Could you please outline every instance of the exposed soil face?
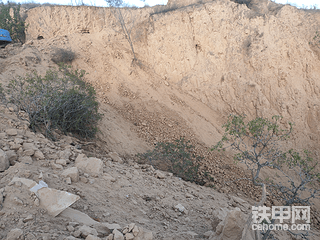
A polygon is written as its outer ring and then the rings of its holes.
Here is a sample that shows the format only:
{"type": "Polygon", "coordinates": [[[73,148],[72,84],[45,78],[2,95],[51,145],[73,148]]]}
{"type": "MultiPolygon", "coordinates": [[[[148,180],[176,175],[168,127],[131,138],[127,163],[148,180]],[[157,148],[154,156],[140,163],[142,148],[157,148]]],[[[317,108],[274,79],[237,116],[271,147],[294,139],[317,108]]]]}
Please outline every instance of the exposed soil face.
{"type": "MultiPolygon", "coordinates": [[[[223,0],[196,2],[169,1],[167,9],[159,7],[128,10],[135,19],[132,37],[137,60],[133,62],[133,56],[129,44],[109,9],[92,7],[44,6],[27,10],[27,42],[23,44],[11,44],[0,50],[0,82],[6,86],[13,77],[22,76],[35,70],[41,74],[58,66],[52,61],[57,47],[75,52],[75,59],[71,64],[73,68],[87,70],[86,81],[92,83],[98,93],[101,111],[104,115],[100,124],[98,138],[88,143],[69,137],[63,138],[55,144],[40,136],[31,134],[24,123],[15,118],[12,112],[2,108],[0,135],[10,128],[19,129],[18,135],[12,136],[4,135],[1,148],[10,150],[11,144],[17,138],[36,143],[39,150],[43,151],[46,158],[38,161],[34,158],[25,160],[23,153],[16,150],[18,157],[9,169],[0,174],[0,188],[7,192],[0,226],[4,226],[0,238],[4,238],[10,230],[9,223],[21,228],[25,225],[24,237],[30,232],[38,239],[62,239],[78,230],[78,226],[71,231],[67,229],[70,221],[61,215],[55,218],[48,216],[37,207],[27,212],[42,219],[41,224],[34,220],[23,221],[25,213],[34,199],[23,185],[8,185],[13,177],[23,177],[39,181],[38,175],[42,172],[49,187],[80,195],[81,199],[72,206],[100,222],[117,223],[123,227],[133,222],[153,232],[155,239],[192,239],[190,231],[202,237],[209,229],[214,231],[217,224],[225,218],[227,211],[239,207],[246,215],[251,205],[261,197],[260,189],[253,186],[248,180],[235,181],[249,174],[243,166],[234,164],[231,153],[223,154],[209,150],[223,135],[222,126],[229,114],[245,114],[251,119],[258,117],[283,116],[283,127],[288,121],[295,122],[294,135],[286,143],[285,148],[307,149],[314,151],[317,162],[319,142],[319,129],[317,121],[319,114],[320,65],[319,44],[313,39],[320,28],[320,11],[306,11],[265,1],[236,1],[223,0]],[[188,183],[166,173],[160,178],[152,167],[137,162],[136,154],[152,150],[157,142],[171,142],[181,137],[190,140],[198,155],[204,157],[199,170],[212,176],[203,187],[188,183]],[[75,166],[75,159],[80,153],[103,160],[103,171],[97,176],[79,171],[83,181],[68,184],[61,175],[62,171],[75,166]],[[72,150],[72,154],[66,166],[60,164],[62,168],[52,165],[60,158],[56,153],[68,148],[72,150]],[[116,163],[109,157],[110,152],[118,152],[125,164],[116,163]],[[187,214],[173,209],[179,202],[188,210],[187,214]],[[24,203],[20,206],[7,200],[19,196],[24,203]],[[243,207],[232,196],[246,199],[243,207]],[[224,213],[217,219],[219,209],[224,213]]],[[[319,226],[319,219],[315,213],[312,220],[313,227],[319,226]]],[[[262,173],[266,177],[274,173],[269,169],[262,173]]],[[[276,205],[276,201],[268,197],[268,205],[276,205]]],[[[129,17],[126,24],[132,26],[129,17]]],[[[315,208],[320,207],[317,200],[315,208]]]]}

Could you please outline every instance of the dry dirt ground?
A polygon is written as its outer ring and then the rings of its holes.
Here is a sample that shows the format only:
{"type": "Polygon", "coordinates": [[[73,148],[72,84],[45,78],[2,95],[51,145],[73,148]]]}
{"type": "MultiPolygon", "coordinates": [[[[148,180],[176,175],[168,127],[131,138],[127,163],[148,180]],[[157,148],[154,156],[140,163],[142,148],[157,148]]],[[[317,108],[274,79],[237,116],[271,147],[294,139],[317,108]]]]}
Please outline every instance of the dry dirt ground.
{"type": "MultiPolygon", "coordinates": [[[[72,137],[62,137],[58,142],[52,142],[43,136],[29,131],[25,122],[18,120],[13,112],[2,106],[0,123],[1,149],[8,154],[11,167],[0,174],[0,215],[1,239],[76,239],[73,237],[90,239],[87,232],[81,229],[82,225],[93,225],[99,233],[89,232],[102,238],[107,237],[110,233],[109,229],[113,229],[110,224],[120,224],[119,230],[132,223],[147,230],[152,231],[153,239],[182,239],[205,238],[204,234],[214,230],[217,226],[226,216],[228,212],[238,207],[245,213],[249,213],[250,207],[255,201],[241,199],[232,194],[222,194],[211,188],[197,185],[180,179],[169,173],[156,171],[149,165],[139,165],[129,158],[112,159],[113,155],[98,147],[87,151],[84,143],[72,137]],[[38,182],[42,180],[48,184],[49,188],[65,191],[78,195],[80,199],[72,205],[72,208],[86,214],[92,218],[89,222],[84,218],[67,213],[53,217],[47,209],[42,205],[44,200],[40,198],[40,207],[38,198],[28,188],[21,179],[27,179],[38,182]],[[77,166],[75,161],[82,153],[102,159],[103,165],[102,169],[90,172],[89,167],[79,170],[79,179],[74,180],[72,174],[71,181],[63,174],[64,170],[77,166]],[[108,230],[103,231],[92,223],[101,224],[108,223],[108,230]],[[180,211],[175,208],[179,203],[185,208],[180,211]],[[123,159],[127,163],[122,163],[123,159]]],[[[152,239],[147,237],[134,239],[152,239]]]]}
{"type": "MultiPolygon", "coordinates": [[[[100,131],[96,140],[89,144],[71,137],[61,137],[60,141],[52,142],[39,134],[31,133],[25,123],[18,120],[12,110],[1,106],[0,119],[0,147],[10,158],[10,168],[0,174],[0,238],[16,239],[6,235],[13,229],[21,229],[11,233],[19,235],[21,239],[57,239],[90,238],[88,231],[83,230],[83,225],[93,227],[92,234],[102,239],[109,239],[110,232],[115,228],[123,233],[131,222],[136,224],[143,239],[151,239],[148,231],[152,231],[153,239],[182,239],[205,238],[216,239],[214,233],[218,224],[236,229],[239,224],[226,223],[226,215],[239,214],[234,212],[238,206],[242,215],[237,217],[245,222],[252,207],[261,197],[260,190],[245,180],[235,181],[247,176],[245,168],[234,164],[231,153],[221,154],[209,150],[221,137],[223,124],[228,114],[245,112],[250,116],[261,115],[284,114],[286,120],[296,117],[300,129],[288,145],[310,146],[312,150],[317,150],[318,128],[316,123],[318,95],[318,66],[316,50],[310,50],[302,37],[311,35],[311,29],[315,29],[317,15],[307,15],[311,23],[305,31],[304,26],[289,20],[297,16],[307,16],[290,7],[279,8],[267,16],[253,15],[247,8],[229,1],[218,1],[213,3],[185,8],[171,13],[150,16],[151,8],[137,10],[142,17],[137,21],[142,29],[136,43],[139,62],[133,62],[131,53],[123,36],[107,25],[114,23],[106,9],[82,7],[42,7],[29,10],[27,21],[30,26],[25,44],[11,44],[0,50],[0,82],[5,86],[15,76],[22,76],[35,70],[41,74],[57,66],[52,60],[56,49],[61,48],[73,51],[77,55],[71,66],[75,69],[85,69],[88,73],[86,80],[94,85],[99,97],[100,111],[105,115],[99,125],[100,131]],[[152,149],[157,142],[174,140],[182,136],[191,141],[199,155],[203,157],[201,172],[208,172],[213,179],[202,186],[184,181],[168,173],[157,171],[148,165],[137,163],[136,154],[152,149]],[[91,219],[68,212],[53,218],[21,180],[12,183],[14,177],[45,181],[50,188],[69,192],[81,197],[71,207],[88,215],[91,219]],[[199,37],[202,33],[196,33],[197,27],[211,23],[225,36],[213,35],[221,42],[209,50],[210,38],[199,37]],[[236,15],[239,26],[252,26],[237,35],[233,34],[228,21],[216,23],[214,10],[228,19],[232,11],[236,15]],[[101,160],[93,171],[80,167],[76,160],[81,153],[101,160]],[[73,179],[63,172],[75,166],[79,169],[79,179],[73,179]],[[246,50],[236,50],[239,37],[251,42],[246,50]],[[272,46],[269,34],[279,32],[279,40],[272,46]],[[262,77],[255,82],[249,76],[252,72],[260,72],[262,77]],[[268,58],[272,59],[269,72],[262,67],[268,58]],[[258,32],[264,21],[272,30],[265,27],[266,34],[258,32]],[[295,73],[291,68],[292,63],[310,67],[297,68],[295,73]],[[296,29],[283,33],[278,29],[296,29]],[[207,13],[213,20],[202,19],[207,13]],[[188,44],[196,46],[196,50],[190,50],[188,44]],[[282,69],[276,69],[279,62],[283,63],[282,69]],[[290,39],[302,40],[300,45],[290,39]],[[180,203],[185,209],[174,208],[180,203]],[[295,83],[304,85],[297,90],[295,83]],[[294,52],[296,45],[300,47],[298,53],[294,52]],[[293,78],[299,75],[303,81],[293,78]],[[193,39],[188,35],[193,30],[193,39]],[[302,58],[300,52],[307,53],[302,58]],[[171,31],[180,33],[175,36],[171,31]],[[270,83],[264,82],[270,77],[270,83]],[[184,52],[176,52],[181,48],[184,52]],[[192,26],[187,25],[189,20],[192,26]]],[[[312,228],[319,229],[320,220],[318,212],[320,204],[317,200],[313,209],[312,228]]],[[[287,239],[286,233],[277,233],[278,239],[287,239]]],[[[227,227],[220,234],[221,239],[226,239],[227,227]]],[[[278,204],[268,196],[268,206],[278,204]]],[[[319,233],[315,231],[314,239],[319,239],[319,233]]],[[[273,172],[269,171],[263,173],[266,177],[273,172]]],[[[111,235],[115,240],[117,233],[111,235]]]]}

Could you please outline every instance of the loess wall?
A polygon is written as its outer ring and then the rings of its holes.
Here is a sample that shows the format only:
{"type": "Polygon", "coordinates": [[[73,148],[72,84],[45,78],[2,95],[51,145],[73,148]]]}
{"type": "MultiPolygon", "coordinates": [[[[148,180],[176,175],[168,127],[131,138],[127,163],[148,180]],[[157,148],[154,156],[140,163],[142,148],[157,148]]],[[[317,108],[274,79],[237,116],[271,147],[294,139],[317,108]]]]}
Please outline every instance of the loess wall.
{"type": "Polygon", "coordinates": [[[192,1],[188,4],[170,1],[167,7],[157,6],[152,8],[132,9],[130,13],[126,12],[127,25],[131,26],[133,16],[135,20],[132,36],[135,50],[141,65],[132,66],[132,54],[128,43],[122,34],[116,21],[109,8],[54,6],[56,7],[40,7],[29,10],[27,21],[29,25],[27,35],[28,42],[36,40],[40,35],[53,46],[72,48],[78,56],[74,64],[87,70],[100,84],[105,91],[109,102],[119,108],[129,102],[136,109],[151,102],[155,103],[150,108],[158,106],[174,111],[197,136],[202,141],[209,145],[214,143],[221,135],[221,126],[229,113],[247,114],[251,118],[258,116],[269,117],[273,115],[282,115],[285,121],[295,122],[296,131],[293,144],[299,147],[318,147],[320,127],[318,121],[320,114],[320,49],[313,39],[320,28],[320,11],[300,10],[289,5],[280,5],[265,1],[262,8],[227,0],[207,1],[203,4],[192,1]],[[121,99],[121,86],[127,86],[127,92],[131,92],[135,98],[125,96],[121,99]]]}

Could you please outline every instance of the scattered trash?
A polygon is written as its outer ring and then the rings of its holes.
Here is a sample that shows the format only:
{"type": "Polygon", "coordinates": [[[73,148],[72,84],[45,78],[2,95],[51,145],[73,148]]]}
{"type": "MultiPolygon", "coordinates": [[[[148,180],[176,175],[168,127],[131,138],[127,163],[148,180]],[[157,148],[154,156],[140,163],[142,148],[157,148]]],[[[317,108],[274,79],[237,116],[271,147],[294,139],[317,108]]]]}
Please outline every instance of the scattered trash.
{"type": "Polygon", "coordinates": [[[35,192],[35,194],[39,197],[40,201],[40,206],[41,206],[47,210],[49,214],[55,217],[70,206],[75,202],[80,199],[80,197],[76,195],[67,192],[54,189],[50,188],[48,188],[48,186],[45,182],[41,180],[37,185],[30,189],[30,191],[35,192]]]}
{"type": "Polygon", "coordinates": [[[35,196],[38,196],[39,198],[38,191],[39,190],[45,187],[46,189],[48,186],[45,182],[41,180],[40,182],[39,180],[39,184],[36,185],[29,190],[33,192],[37,195],[35,196]]]}
{"type": "Polygon", "coordinates": [[[4,29],[0,29],[0,47],[5,47],[8,43],[12,42],[12,39],[11,39],[9,31],[8,31],[4,29]]]}
{"type": "Polygon", "coordinates": [[[56,189],[48,188],[48,186],[44,181],[40,180],[38,185],[37,183],[32,180],[23,178],[20,178],[14,177],[10,183],[9,185],[12,185],[16,183],[16,182],[20,182],[28,187],[31,192],[34,192],[39,199],[40,201],[40,206],[48,211],[49,214],[55,217],[70,206],[75,202],[81,198],[77,195],[69,193],[69,192],[57,190],[56,189]]]}

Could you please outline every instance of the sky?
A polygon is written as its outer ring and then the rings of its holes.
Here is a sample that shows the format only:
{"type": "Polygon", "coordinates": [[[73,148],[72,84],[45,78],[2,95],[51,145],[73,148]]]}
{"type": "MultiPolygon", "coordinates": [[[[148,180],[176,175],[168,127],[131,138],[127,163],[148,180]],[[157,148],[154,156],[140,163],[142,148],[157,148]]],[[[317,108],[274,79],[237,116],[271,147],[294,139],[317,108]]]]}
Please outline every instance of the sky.
{"type": "MultiPolygon", "coordinates": [[[[86,5],[99,6],[106,6],[106,4],[104,0],[11,0],[11,2],[15,2],[26,3],[31,2],[44,4],[43,3],[59,4],[66,5],[79,5],[83,1],[86,5]]],[[[318,0],[275,0],[275,2],[283,4],[287,4],[288,3],[296,7],[311,8],[315,6],[320,9],[320,1],[318,0]]],[[[142,7],[146,4],[150,6],[156,5],[159,4],[166,4],[168,0],[146,0],[144,4],[141,0],[125,0],[128,4],[132,6],[133,5],[138,7],[142,7]]],[[[8,1],[6,0],[2,0],[2,2],[6,3],[8,1]]]]}

